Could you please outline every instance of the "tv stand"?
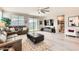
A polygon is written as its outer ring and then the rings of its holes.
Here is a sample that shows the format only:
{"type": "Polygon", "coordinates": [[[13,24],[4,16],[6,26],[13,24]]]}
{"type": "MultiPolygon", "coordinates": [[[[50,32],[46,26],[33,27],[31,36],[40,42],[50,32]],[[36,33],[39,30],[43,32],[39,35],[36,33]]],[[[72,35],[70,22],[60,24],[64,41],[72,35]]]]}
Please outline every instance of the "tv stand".
{"type": "Polygon", "coordinates": [[[70,36],[79,37],[79,30],[73,29],[67,29],[66,34],[65,32],[66,36],[70,36]]]}

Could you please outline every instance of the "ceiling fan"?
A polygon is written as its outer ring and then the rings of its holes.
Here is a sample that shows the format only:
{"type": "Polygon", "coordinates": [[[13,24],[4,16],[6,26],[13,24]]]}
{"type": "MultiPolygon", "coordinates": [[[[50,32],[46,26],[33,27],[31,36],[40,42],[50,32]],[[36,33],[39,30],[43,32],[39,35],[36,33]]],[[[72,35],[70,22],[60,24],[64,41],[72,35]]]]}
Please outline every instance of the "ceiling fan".
{"type": "Polygon", "coordinates": [[[46,8],[39,8],[38,10],[38,14],[43,13],[44,14],[48,12],[50,12],[49,9],[49,7],[44,7],[46,8]]]}

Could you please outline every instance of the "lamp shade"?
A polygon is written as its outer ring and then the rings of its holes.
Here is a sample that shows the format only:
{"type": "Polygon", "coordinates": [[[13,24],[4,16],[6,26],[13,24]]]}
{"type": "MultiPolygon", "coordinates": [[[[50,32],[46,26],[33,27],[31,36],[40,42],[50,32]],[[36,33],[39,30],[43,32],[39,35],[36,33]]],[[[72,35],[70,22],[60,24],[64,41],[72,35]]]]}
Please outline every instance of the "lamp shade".
{"type": "Polygon", "coordinates": [[[5,23],[1,22],[0,23],[0,27],[5,27],[5,23]]]}

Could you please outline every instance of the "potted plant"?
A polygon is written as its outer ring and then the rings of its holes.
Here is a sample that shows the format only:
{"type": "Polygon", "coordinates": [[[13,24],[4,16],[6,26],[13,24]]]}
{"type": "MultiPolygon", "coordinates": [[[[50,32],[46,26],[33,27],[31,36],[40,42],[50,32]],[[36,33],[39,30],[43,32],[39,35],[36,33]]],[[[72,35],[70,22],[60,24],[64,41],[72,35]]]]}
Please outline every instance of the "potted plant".
{"type": "Polygon", "coordinates": [[[3,22],[4,22],[6,27],[8,27],[11,23],[11,19],[3,17],[1,20],[3,22]]]}

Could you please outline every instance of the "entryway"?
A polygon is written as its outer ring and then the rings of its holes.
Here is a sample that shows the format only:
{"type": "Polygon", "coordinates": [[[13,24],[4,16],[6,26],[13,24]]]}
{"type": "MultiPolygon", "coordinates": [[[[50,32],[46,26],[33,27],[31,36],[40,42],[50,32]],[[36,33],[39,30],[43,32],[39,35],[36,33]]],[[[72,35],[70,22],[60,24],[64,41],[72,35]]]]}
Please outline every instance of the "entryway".
{"type": "Polygon", "coordinates": [[[64,27],[65,29],[64,22],[65,24],[64,19],[64,15],[60,15],[58,16],[57,16],[58,28],[58,32],[64,33],[64,27]]]}

